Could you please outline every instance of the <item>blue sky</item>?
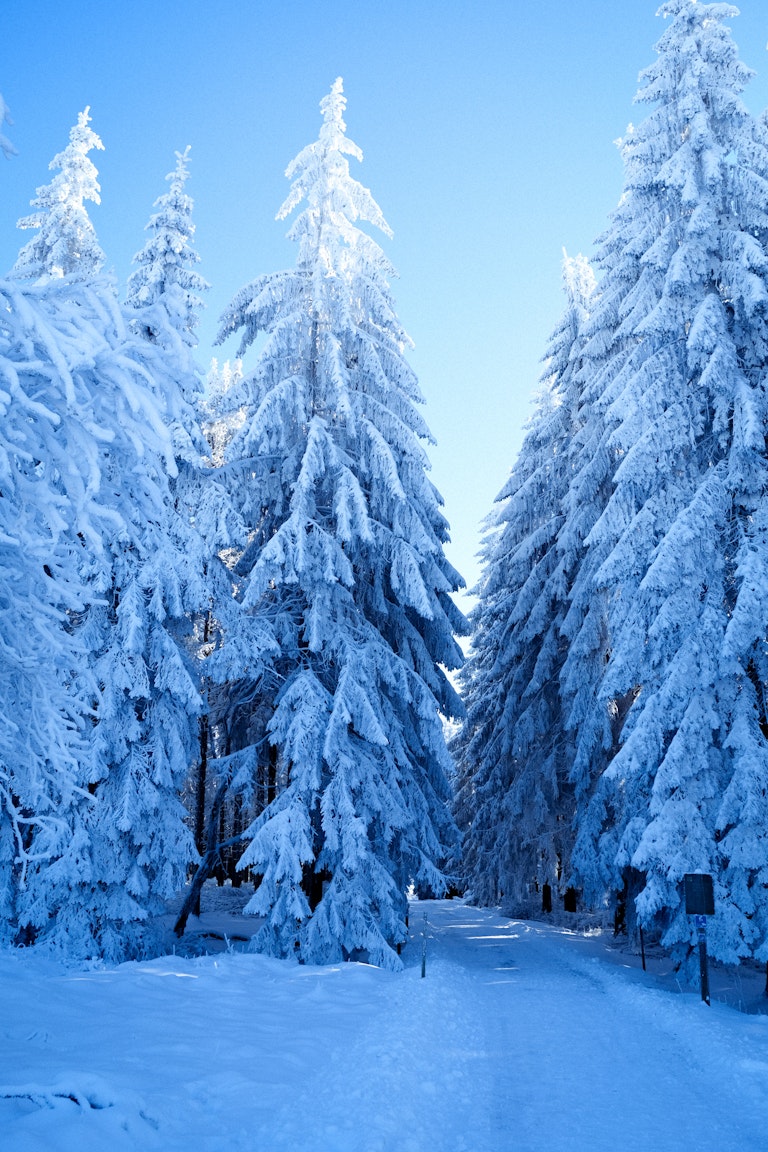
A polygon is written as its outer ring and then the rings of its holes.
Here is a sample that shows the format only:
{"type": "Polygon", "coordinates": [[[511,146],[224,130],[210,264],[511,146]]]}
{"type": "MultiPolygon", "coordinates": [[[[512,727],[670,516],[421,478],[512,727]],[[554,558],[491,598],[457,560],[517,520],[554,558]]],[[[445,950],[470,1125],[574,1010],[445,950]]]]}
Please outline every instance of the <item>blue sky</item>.
{"type": "MultiPolygon", "coordinates": [[[[91,213],[109,264],[124,285],[154,200],[163,190],[176,150],[192,144],[191,181],[202,273],[212,285],[200,334],[199,362],[235,356],[235,340],[213,350],[217,318],[236,291],[258,274],[292,265],[296,253],[274,216],[287,191],[284,167],[320,129],[318,103],[338,74],[344,78],[349,133],[366,157],[354,173],[374,193],[396,235],[383,245],[401,275],[394,287],[400,317],[417,344],[411,358],[427,401],[426,416],[439,444],[431,450],[434,480],[444,496],[453,539],[449,556],[471,584],[476,578],[480,526],[517,453],[547,338],[561,311],[560,269],[562,249],[589,254],[621,192],[621,165],[613,141],[645,113],[632,105],[638,71],[653,60],[653,45],[665,27],[652,0],[376,0],[204,0],[6,0],[0,43],[0,87],[16,123],[8,132],[20,154],[0,167],[0,267],[8,269],[26,236],[14,228],[38,186],[49,181],[48,162],[65,144],[78,112],[88,104],[106,151],[94,155],[102,186],[102,204],[91,213]]],[[[743,60],[759,73],[745,95],[752,112],[768,107],[768,12],[764,0],[745,0],[732,29],[743,60]]]]}

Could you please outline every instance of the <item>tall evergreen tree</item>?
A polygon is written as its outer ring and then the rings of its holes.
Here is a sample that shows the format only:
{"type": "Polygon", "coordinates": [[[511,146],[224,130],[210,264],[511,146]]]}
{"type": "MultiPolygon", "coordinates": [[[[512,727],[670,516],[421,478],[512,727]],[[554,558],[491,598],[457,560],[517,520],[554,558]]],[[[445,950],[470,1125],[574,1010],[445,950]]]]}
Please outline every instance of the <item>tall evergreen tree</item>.
{"type": "Polygon", "coordinates": [[[28,939],[30,887],[47,846],[66,843],[63,813],[86,782],[79,766],[84,747],[83,730],[88,707],[88,683],[77,675],[84,653],[67,625],[67,616],[85,605],[79,552],[66,531],[73,518],[85,537],[100,512],[95,498],[99,473],[89,452],[76,405],[84,397],[70,345],[60,343],[50,304],[58,309],[64,303],[62,287],[29,289],[5,280],[0,283],[0,404],[2,408],[0,443],[0,593],[3,610],[2,658],[0,662],[0,696],[4,702],[0,724],[0,940],[28,939]]]}
{"type": "MultiPolygon", "coordinates": [[[[69,739],[57,747],[53,733],[40,732],[40,764],[12,761],[5,802],[16,841],[16,855],[8,867],[12,887],[9,914],[19,926],[74,955],[120,957],[138,948],[142,923],[163,897],[180,886],[194,851],[176,795],[180,760],[189,761],[183,735],[196,704],[195,686],[162,625],[166,614],[180,614],[181,580],[168,555],[169,481],[176,471],[171,425],[181,409],[177,361],[158,343],[153,344],[129,333],[110,279],[97,275],[101,253],[83,207],[84,180],[63,180],[39,221],[41,243],[27,245],[16,266],[9,320],[8,378],[13,387],[22,380],[34,396],[33,414],[48,421],[53,431],[31,459],[21,436],[9,454],[12,477],[24,471],[46,480],[51,492],[34,487],[30,511],[47,525],[74,593],[49,612],[50,650],[69,655],[52,669],[58,692],[50,697],[69,739]]],[[[98,142],[82,116],[70,150],[62,154],[62,173],[82,166],[84,153],[98,142]]],[[[57,572],[49,559],[43,571],[52,581],[57,572]]],[[[95,186],[95,169],[88,167],[88,181],[95,186]]]]}
{"type": "Polygon", "coordinates": [[[594,356],[592,394],[602,432],[592,460],[573,492],[599,493],[603,504],[587,539],[589,551],[573,596],[578,611],[563,686],[579,741],[573,776],[583,808],[575,864],[579,878],[593,895],[632,876],[638,883],[636,906],[642,923],[662,926],[666,944],[687,946],[692,936],[680,896],[685,872],[714,872],[720,909],[711,945],[727,961],[766,948],[766,840],[756,831],[765,810],[766,714],[765,617],[757,568],[765,565],[766,427],[765,371],[768,261],[765,249],[768,157],[760,134],[739,98],[750,73],[739,61],[725,21],[737,12],[727,5],[671,0],[659,11],[671,22],[657,45],[658,60],[642,74],[639,99],[656,105],[647,119],[624,139],[625,190],[599,253],[603,276],[585,354],[594,356]],[[602,649],[603,660],[585,658],[602,649]]]}
{"type": "Polygon", "coordinates": [[[126,314],[128,355],[141,364],[163,401],[162,417],[173,447],[175,467],[169,476],[158,475],[158,506],[153,510],[141,488],[141,473],[133,497],[137,513],[106,547],[108,587],[90,613],[87,636],[99,689],[91,752],[101,769],[95,791],[98,817],[90,827],[92,853],[99,862],[99,885],[90,916],[101,952],[116,958],[147,949],[145,921],[163,910],[165,900],[181,888],[195,851],[180,795],[198,753],[197,721],[202,705],[191,647],[190,620],[208,607],[205,546],[195,524],[195,506],[201,486],[204,444],[195,407],[201,396],[201,378],[192,358],[198,314],[206,284],[193,268],[199,259],[191,244],[193,203],[184,191],[189,151],[178,155],[169,192],[159,198],[147,228],[151,237],[134,259],[139,266],[129,281],[126,314]]]}
{"type": "Polygon", "coordinates": [[[7,932],[36,934],[76,955],[93,955],[102,950],[92,903],[101,897],[104,861],[94,856],[92,831],[104,815],[96,787],[104,768],[89,755],[97,685],[88,664],[90,621],[107,586],[104,541],[122,538],[138,510],[158,512],[165,467],[173,464],[156,397],[148,387],[146,366],[131,351],[110,285],[74,283],[67,277],[28,287],[8,281],[4,285],[2,368],[9,390],[2,510],[10,518],[4,543],[3,588],[8,609],[3,694],[7,704],[3,760],[3,915],[7,932]]]}
{"type": "Polygon", "coordinates": [[[67,275],[85,280],[99,271],[104,261],[104,254],[99,246],[84,201],[100,204],[100,191],[96,169],[88,155],[92,149],[104,149],[101,140],[90,127],[90,109],[86,108],[71,131],[69,145],[51,161],[49,168],[59,171],[50,184],[37,189],[37,195],[32,204],[36,211],[18,222],[20,228],[38,230],[36,235],[21,249],[13,269],[13,275],[36,280],[42,276],[57,277],[67,275]]]}
{"type": "MultiPolygon", "coordinates": [[[[184,756],[178,760],[173,778],[176,789],[187,772],[186,794],[198,849],[204,858],[196,880],[202,883],[216,855],[207,853],[206,829],[210,816],[206,806],[212,775],[209,764],[217,770],[214,792],[233,775],[231,764],[223,774],[211,725],[211,712],[218,718],[216,703],[221,690],[211,689],[210,668],[219,666],[215,655],[223,621],[230,622],[233,610],[231,576],[217,553],[224,540],[231,542],[231,524],[223,510],[228,500],[214,470],[203,460],[210,452],[200,426],[209,413],[202,396],[200,376],[192,358],[199,315],[208,285],[195,269],[200,259],[192,244],[195,228],[192,219],[193,203],[185,188],[189,173],[189,148],[176,155],[176,167],[167,177],[170,189],[154,203],[157,210],[146,225],[151,237],[135,258],[137,268],[129,279],[127,299],[131,328],[151,344],[160,346],[175,362],[177,375],[176,410],[171,422],[178,472],[171,485],[174,502],[162,531],[166,553],[178,581],[178,593],[163,626],[181,650],[195,657],[194,666],[201,699],[190,710],[181,696],[173,704],[178,711],[177,730],[185,730],[184,756]],[[193,721],[198,727],[193,755],[191,738],[193,721]],[[226,526],[222,536],[221,516],[226,526]]],[[[156,726],[151,718],[147,718],[148,733],[156,726]]],[[[210,830],[213,839],[218,839],[218,825],[210,830]]],[[[158,699],[172,699],[162,690],[158,699]]],[[[211,807],[221,808],[221,796],[211,807]]]]}
{"type": "Polygon", "coordinates": [[[201,258],[193,246],[195,227],[192,219],[193,201],[184,189],[189,176],[189,145],[183,153],[176,152],[176,167],[166,177],[170,188],[155,201],[156,212],[145,226],[151,237],[133,259],[137,267],[129,278],[126,304],[133,309],[140,309],[146,324],[146,337],[151,340],[155,335],[151,322],[151,307],[161,303],[166,315],[160,317],[159,330],[166,331],[169,327],[191,348],[198,342],[195,333],[203,303],[202,295],[210,287],[195,269],[201,258]]]}
{"type": "Polygon", "coordinates": [[[517,462],[499,498],[484,551],[478,606],[472,616],[473,634],[471,656],[461,673],[468,717],[457,745],[461,782],[457,799],[457,815],[464,832],[464,851],[468,882],[477,900],[495,904],[502,896],[519,912],[530,905],[530,885],[554,887],[568,873],[573,807],[567,780],[569,761],[560,705],[559,678],[565,652],[561,632],[579,552],[571,540],[567,549],[561,542],[570,480],[574,465],[574,444],[583,418],[581,338],[595,282],[587,260],[565,258],[564,275],[567,308],[550,341],[541,391],[517,462]]]}
{"type": "Polygon", "coordinates": [[[241,291],[223,317],[222,337],[243,328],[241,353],[264,331],[267,338],[254,369],[227,393],[233,405],[245,409],[245,421],[228,448],[227,476],[250,539],[236,567],[242,607],[271,623],[279,649],[252,713],[273,751],[276,796],[252,825],[243,861],[264,877],[249,909],[266,917],[256,946],[277,955],[295,954],[312,961],[331,961],[364,949],[375,963],[398,966],[394,946],[405,938],[406,888],[410,881],[442,891],[440,864],[452,850],[455,834],[449,811],[448,760],[439,715],[455,715],[460,707],[444,671],[461,663],[454,634],[465,626],[450,597],[461,582],[442,553],[447,530],[422,444],[430,436],[417,407],[423,400],[403,353],[410,343],[395,316],[389,285],[392,270],[377,243],[357,225],[359,221],[390,232],[371,194],[350,176],[348,157],[361,158],[360,150],[346,137],[341,80],[322,102],[323,123],[318,141],[305,148],[287,169],[292,188],[278,216],[282,219],[303,203],[289,235],[300,244],[296,269],[260,278],[241,291]]]}

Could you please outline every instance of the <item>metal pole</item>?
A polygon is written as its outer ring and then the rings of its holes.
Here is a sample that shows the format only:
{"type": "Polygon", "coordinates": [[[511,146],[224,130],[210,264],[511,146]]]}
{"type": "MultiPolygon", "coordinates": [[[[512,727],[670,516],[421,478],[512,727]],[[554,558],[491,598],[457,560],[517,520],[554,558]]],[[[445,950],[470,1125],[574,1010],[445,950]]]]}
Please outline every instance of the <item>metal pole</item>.
{"type": "Polygon", "coordinates": [[[426,910],[424,913],[422,935],[422,949],[421,972],[421,977],[424,978],[426,974],[426,962],[427,940],[427,930],[428,924],[426,910]]]}
{"type": "Polygon", "coordinates": [[[698,936],[700,968],[701,994],[701,999],[708,1005],[710,1005],[710,997],[708,971],[708,964],[706,934],[707,918],[705,915],[698,915],[695,917],[698,936]]]}
{"type": "Polygon", "coordinates": [[[642,968],[645,973],[647,971],[646,964],[646,959],[644,943],[644,935],[643,928],[639,926],[639,938],[641,950],[641,956],[642,968]]]}

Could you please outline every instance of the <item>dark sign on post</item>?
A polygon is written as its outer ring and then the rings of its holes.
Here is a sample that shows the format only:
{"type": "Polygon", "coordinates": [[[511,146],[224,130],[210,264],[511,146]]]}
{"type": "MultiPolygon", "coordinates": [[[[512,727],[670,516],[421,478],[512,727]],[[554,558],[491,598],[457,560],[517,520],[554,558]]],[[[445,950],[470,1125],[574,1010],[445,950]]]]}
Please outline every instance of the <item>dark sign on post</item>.
{"type": "Polygon", "coordinates": [[[684,875],[686,912],[687,915],[702,915],[709,916],[715,914],[714,903],[713,878],[710,874],[695,873],[684,875]]]}
{"type": "Polygon", "coordinates": [[[684,875],[685,889],[686,913],[695,917],[699,948],[701,995],[702,1000],[709,1006],[710,1000],[706,935],[707,917],[714,914],[714,902],[713,879],[709,874],[696,873],[684,875]]]}

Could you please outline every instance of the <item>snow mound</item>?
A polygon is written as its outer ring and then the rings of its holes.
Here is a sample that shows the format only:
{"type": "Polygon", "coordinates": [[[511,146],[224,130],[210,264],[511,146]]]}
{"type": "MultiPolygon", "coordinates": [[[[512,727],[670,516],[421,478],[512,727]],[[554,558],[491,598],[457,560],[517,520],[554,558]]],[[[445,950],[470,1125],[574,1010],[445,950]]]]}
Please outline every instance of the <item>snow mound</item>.
{"type": "Polygon", "coordinates": [[[4,1146],[17,1152],[60,1152],[77,1147],[83,1152],[102,1152],[107,1148],[114,1152],[142,1147],[149,1149],[159,1146],[152,1139],[158,1128],[158,1121],[148,1113],[141,1098],[129,1089],[116,1090],[101,1077],[92,1073],[73,1072],[60,1075],[50,1083],[29,1082],[0,1085],[0,1124],[9,1143],[4,1146]]]}

